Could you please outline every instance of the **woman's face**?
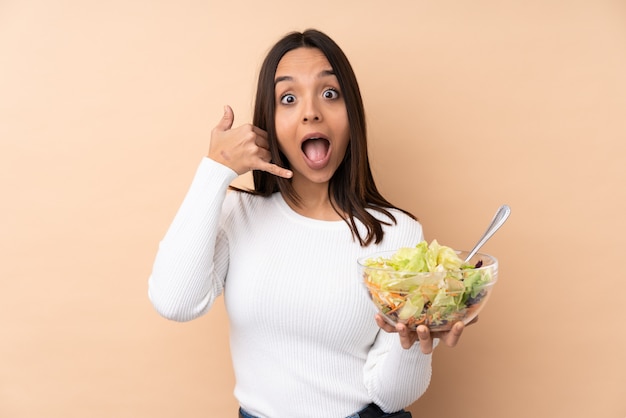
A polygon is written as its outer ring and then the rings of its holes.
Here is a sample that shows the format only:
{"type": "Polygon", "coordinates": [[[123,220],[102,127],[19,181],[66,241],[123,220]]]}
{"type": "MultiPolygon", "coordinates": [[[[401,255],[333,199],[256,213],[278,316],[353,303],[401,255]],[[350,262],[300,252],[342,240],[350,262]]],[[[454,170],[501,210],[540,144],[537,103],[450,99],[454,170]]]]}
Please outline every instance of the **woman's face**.
{"type": "Polygon", "coordinates": [[[326,57],[319,49],[302,47],[290,51],[283,56],[277,67],[275,78],[275,125],[280,149],[289,161],[294,175],[294,183],[328,183],[343,159],[349,142],[349,126],[345,102],[336,76],[326,57]]]}

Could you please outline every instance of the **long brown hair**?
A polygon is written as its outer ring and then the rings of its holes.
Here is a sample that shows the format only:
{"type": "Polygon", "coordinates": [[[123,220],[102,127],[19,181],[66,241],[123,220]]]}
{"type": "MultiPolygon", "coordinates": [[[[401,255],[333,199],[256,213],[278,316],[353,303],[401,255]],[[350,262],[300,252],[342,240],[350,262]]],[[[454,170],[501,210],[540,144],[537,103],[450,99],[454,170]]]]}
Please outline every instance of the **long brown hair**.
{"type": "MultiPolygon", "coordinates": [[[[303,47],[319,49],[327,58],[337,78],[346,105],[350,132],[350,143],[342,162],[329,182],[329,194],[336,210],[344,219],[352,231],[353,237],[357,238],[362,246],[366,246],[373,242],[378,243],[382,241],[384,233],[382,225],[389,225],[397,221],[388,209],[392,208],[400,210],[415,219],[413,215],[392,205],[377,190],[370,167],[367,149],[365,112],[359,87],[352,67],[342,50],[331,38],[317,30],[309,29],[303,32],[294,32],[287,34],[270,49],[261,67],[258,80],[253,119],[253,124],[267,132],[273,163],[283,167],[290,167],[289,161],[279,149],[275,126],[275,75],[278,64],[284,55],[291,50],[303,47]],[[375,210],[382,213],[389,218],[389,222],[381,221],[365,209],[375,210]],[[356,220],[362,221],[367,231],[365,237],[361,236],[357,228],[356,220]]],[[[299,198],[290,181],[260,170],[253,170],[254,189],[253,193],[265,196],[278,192],[297,205],[299,198]]]]}

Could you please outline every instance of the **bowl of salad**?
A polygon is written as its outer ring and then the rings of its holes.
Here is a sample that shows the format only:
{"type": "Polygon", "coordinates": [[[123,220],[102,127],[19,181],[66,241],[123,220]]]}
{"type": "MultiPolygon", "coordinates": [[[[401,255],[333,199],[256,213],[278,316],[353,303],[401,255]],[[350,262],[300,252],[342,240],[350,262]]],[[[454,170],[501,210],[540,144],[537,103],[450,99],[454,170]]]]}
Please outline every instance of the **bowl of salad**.
{"type": "Polygon", "coordinates": [[[359,272],[374,304],[387,322],[391,324],[404,323],[413,331],[423,323],[432,331],[448,331],[454,323],[461,321],[466,324],[472,321],[484,307],[491,294],[498,277],[498,260],[491,255],[476,253],[468,262],[464,261],[469,252],[465,251],[456,251],[433,240],[429,245],[425,240],[413,247],[371,254],[357,260],[359,272]]]}

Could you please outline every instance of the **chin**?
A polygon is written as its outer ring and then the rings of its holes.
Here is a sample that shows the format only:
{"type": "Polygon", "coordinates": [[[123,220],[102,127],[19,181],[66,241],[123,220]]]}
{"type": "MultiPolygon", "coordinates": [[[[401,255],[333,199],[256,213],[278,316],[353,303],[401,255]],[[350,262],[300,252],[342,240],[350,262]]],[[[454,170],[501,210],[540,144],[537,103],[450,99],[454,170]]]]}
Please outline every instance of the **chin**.
{"type": "Polygon", "coordinates": [[[302,179],[311,183],[320,184],[328,183],[332,178],[335,172],[333,169],[332,173],[330,170],[324,170],[312,172],[308,169],[304,171],[299,171],[299,175],[302,179]]]}

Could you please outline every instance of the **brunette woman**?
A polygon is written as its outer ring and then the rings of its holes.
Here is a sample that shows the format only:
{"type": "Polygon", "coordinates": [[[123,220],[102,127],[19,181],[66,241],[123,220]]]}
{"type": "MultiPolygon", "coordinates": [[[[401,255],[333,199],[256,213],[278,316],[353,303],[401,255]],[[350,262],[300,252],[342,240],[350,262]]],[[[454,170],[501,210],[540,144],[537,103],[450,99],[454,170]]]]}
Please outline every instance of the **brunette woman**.
{"type": "Polygon", "coordinates": [[[189,321],[208,312],[217,297],[223,294],[230,323],[230,346],[236,379],[235,395],[240,404],[240,417],[279,418],[322,418],[411,416],[402,410],[423,395],[430,382],[432,349],[439,340],[454,347],[464,328],[460,322],[449,333],[432,334],[423,326],[413,333],[401,324],[394,328],[375,315],[375,310],[357,273],[356,259],[373,252],[415,245],[423,238],[421,225],[411,214],[394,206],[379,193],[370,170],[367,150],[365,114],[357,80],[348,60],[334,40],[316,30],[288,34],[273,46],[265,59],[260,72],[252,123],[233,127],[234,113],[229,106],[212,132],[208,156],[203,158],[183,203],[160,244],[149,283],[149,296],[159,314],[176,321],[189,321]],[[254,189],[229,191],[229,184],[239,175],[253,170],[254,189]]]}

